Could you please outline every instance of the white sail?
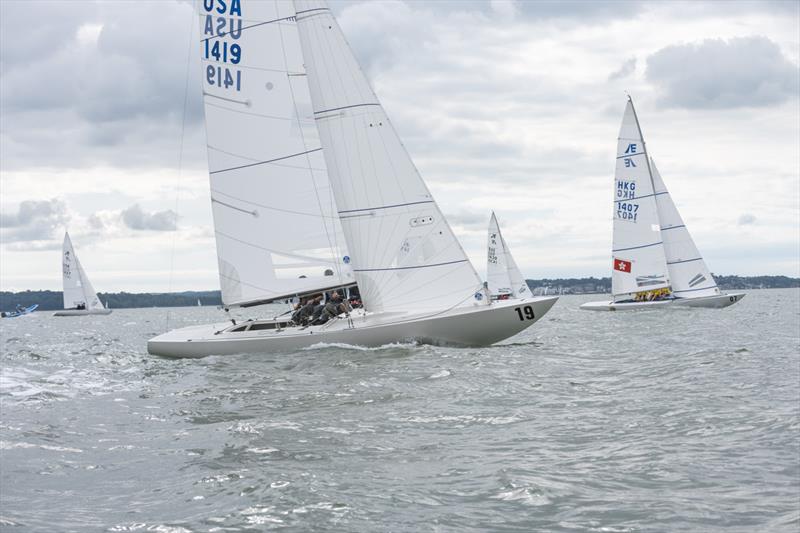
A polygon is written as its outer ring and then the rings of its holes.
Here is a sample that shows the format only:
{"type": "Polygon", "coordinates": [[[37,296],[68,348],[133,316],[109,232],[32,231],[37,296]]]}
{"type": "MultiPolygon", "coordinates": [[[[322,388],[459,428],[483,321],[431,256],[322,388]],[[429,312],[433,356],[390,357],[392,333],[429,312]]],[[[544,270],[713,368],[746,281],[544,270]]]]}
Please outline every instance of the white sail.
{"type": "Polygon", "coordinates": [[[306,292],[354,283],[312,112],[292,2],[205,0],[199,3],[203,91],[212,204],[223,302],[226,306],[251,305],[306,292]]]}
{"type": "Polygon", "coordinates": [[[295,0],[295,4],[301,46],[310,88],[314,114],[344,234],[353,259],[353,270],[365,307],[371,311],[436,311],[470,304],[483,297],[481,281],[415,167],[352,53],[335,19],[324,2],[295,0]]]}
{"type": "Polygon", "coordinates": [[[718,295],[720,291],[697,248],[664,183],[652,159],[650,159],[653,175],[662,239],[673,292],[675,296],[683,298],[700,297],[718,295]]]}
{"type": "Polygon", "coordinates": [[[632,101],[628,100],[619,134],[616,158],[613,223],[612,266],[612,294],[615,301],[629,299],[636,293],[669,287],[670,283],[660,229],[653,183],[644,141],[632,101]]]}
{"type": "Polygon", "coordinates": [[[69,235],[65,232],[62,251],[62,272],[64,309],[73,309],[83,304],[87,310],[103,309],[103,305],[100,301],[94,289],[85,273],[75,252],[69,235]]]}
{"type": "Polygon", "coordinates": [[[508,296],[512,298],[521,298],[530,296],[530,291],[502,235],[495,213],[492,212],[489,225],[488,234],[487,259],[487,282],[490,293],[493,297],[502,296],[508,296]]]}

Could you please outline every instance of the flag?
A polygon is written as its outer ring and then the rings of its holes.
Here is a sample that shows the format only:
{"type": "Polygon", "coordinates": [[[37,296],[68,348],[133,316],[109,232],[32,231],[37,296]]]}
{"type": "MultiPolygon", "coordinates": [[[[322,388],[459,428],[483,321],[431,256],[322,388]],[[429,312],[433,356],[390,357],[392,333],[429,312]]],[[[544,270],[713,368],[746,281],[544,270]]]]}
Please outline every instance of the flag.
{"type": "Polygon", "coordinates": [[[631,262],[620,259],[615,258],[614,260],[613,269],[619,271],[629,273],[631,272],[632,264],[631,262]]]}

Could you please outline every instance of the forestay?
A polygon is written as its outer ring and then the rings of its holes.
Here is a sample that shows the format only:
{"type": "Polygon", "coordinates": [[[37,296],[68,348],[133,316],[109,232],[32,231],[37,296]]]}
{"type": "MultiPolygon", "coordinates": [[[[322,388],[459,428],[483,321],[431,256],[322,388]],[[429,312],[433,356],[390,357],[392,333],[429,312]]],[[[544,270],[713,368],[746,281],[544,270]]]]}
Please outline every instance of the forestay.
{"type": "Polygon", "coordinates": [[[212,203],[223,302],[226,306],[251,305],[301,293],[354,283],[329,183],[326,167],[313,117],[292,2],[202,0],[198,3],[201,38],[202,79],[212,203]]]}
{"type": "Polygon", "coordinates": [[[472,303],[483,298],[482,283],[411,160],[354,57],[337,23],[324,2],[296,0],[297,24],[310,87],[314,113],[342,226],[353,260],[352,267],[366,308],[371,311],[436,311],[472,303]]]}
{"type": "Polygon", "coordinates": [[[612,254],[613,258],[612,279],[612,291],[614,300],[625,300],[635,293],[669,287],[670,283],[666,263],[653,184],[645,145],[631,99],[628,100],[619,134],[616,158],[612,254]]]}
{"type": "Polygon", "coordinates": [[[74,250],[69,234],[65,233],[62,250],[62,268],[64,309],[73,309],[80,305],[85,305],[86,309],[103,309],[103,305],[100,301],[93,287],[87,277],[74,250]]]}
{"type": "Polygon", "coordinates": [[[717,286],[676,207],[652,159],[650,161],[654,184],[664,250],[673,292],[678,297],[697,297],[719,295],[720,291],[717,286]]]}
{"type": "Polygon", "coordinates": [[[487,259],[487,282],[490,293],[493,297],[506,295],[515,298],[526,297],[530,295],[529,289],[504,239],[494,212],[492,212],[489,225],[488,234],[487,259]]]}

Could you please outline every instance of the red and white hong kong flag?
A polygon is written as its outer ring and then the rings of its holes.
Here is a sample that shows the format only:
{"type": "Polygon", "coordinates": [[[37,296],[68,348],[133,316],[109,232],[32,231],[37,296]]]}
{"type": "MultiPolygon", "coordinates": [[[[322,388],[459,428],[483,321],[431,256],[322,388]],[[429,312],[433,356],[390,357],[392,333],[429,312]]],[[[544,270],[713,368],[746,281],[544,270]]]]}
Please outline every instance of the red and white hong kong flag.
{"type": "Polygon", "coordinates": [[[613,268],[618,271],[630,273],[631,272],[632,262],[615,258],[613,268]]]}

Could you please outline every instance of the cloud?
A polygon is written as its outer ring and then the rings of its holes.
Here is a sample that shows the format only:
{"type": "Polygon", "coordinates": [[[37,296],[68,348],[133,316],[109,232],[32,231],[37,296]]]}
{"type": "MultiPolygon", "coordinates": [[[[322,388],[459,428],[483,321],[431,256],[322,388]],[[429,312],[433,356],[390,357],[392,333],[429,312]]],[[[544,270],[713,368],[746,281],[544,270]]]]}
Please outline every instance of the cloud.
{"type": "Polygon", "coordinates": [[[783,102],[797,97],[800,86],[798,78],[798,66],[785,57],[777,44],[764,36],[733,38],[729,40],[710,39],[695,43],[673,45],[665,47],[648,57],[646,78],[661,90],[660,103],[666,107],[701,108],[716,108],[759,107],[783,102]]]}
{"type": "Polygon", "coordinates": [[[738,225],[750,225],[755,224],[756,220],[757,220],[755,216],[749,213],[744,213],[739,217],[738,221],[738,225]]]}
{"type": "Polygon", "coordinates": [[[168,210],[150,213],[144,212],[138,203],[122,211],[120,216],[123,222],[129,229],[138,230],[166,231],[175,230],[177,222],[178,216],[174,211],[168,210]]]}
{"type": "Polygon", "coordinates": [[[636,57],[632,57],[626,61],[622,64],[618,70],[609,75],[609,81],[612,81],[624,78],[634,73],[636,68],[637,61],[636,57]]]}
{"type": "Polygon", "coordinates": [[[0,228],[2,228],[2,240],[7,243],[12,243],[22,241],[38,241],[49,240],[53,238],[57,229],[63,228],[69,220],[65,203],[59,199],[52,199],[48,201],[27,200],[20,203],[16,213],[0,213],[0,228]]]}

